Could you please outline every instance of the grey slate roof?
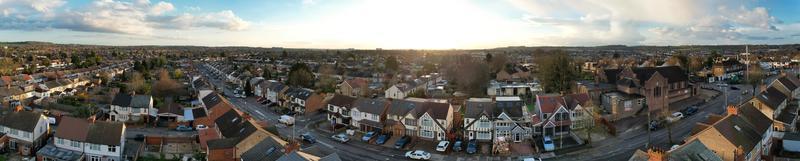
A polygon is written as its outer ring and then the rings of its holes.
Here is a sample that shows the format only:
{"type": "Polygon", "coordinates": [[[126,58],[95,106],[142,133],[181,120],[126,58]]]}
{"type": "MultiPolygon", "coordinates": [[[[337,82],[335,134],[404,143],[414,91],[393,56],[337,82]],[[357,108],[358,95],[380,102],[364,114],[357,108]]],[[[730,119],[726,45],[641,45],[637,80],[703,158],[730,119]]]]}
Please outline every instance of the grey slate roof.
{"type": "Polygon", "coordinates": [[[694,140],[684,145],[679,148],[674,150],[669,153],[669,160],[692,161],[722,161],[722,159],[709,149],[702,143],[700,141],[694,140]]]}
{"type": "Polygon", "coordinates": [[[276,141],[270,137],[264,139],[260,142],[241,155],[242,160],[248,161],[252,160],[253,161],[274,161],[281,157],[283,154],[284,147],[276,141]]]}
{"type": "Polygon", "coordinates": [[[359,98],[355,100],[354,104],[354,108],[358,109],[360,112],[364,112],[372,114],[379,115],[383,113],[386,108],[386,103],[387,103],[386,99],[380,98],[371,99],[365,98],[359,98]]]}
{"type": "Polygon", "coordinates": [[[6,115],[0,116],[0,125],[11,128],[28,132],[33,132],[39,120],[39,119],[43,117],[40,113],[38,113],[27,111],[21,111],[17,112],[12,112],[6,115]]]}
{"type": "Polygon", "coordinates": [[[774,109],[779,108],[777,107],[787,99],[786,95],[785,95],[776,88],[772,86],[763,92],[759,93],[756,97],[763,102],[769,106],[769,108],[774,109]]]}

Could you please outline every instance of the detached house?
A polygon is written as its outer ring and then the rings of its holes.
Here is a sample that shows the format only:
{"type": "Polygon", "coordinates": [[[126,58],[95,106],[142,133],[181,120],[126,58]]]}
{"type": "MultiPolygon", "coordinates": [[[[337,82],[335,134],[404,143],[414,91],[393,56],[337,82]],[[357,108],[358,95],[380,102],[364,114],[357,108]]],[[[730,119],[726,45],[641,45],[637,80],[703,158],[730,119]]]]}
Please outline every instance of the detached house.
{"type": "Polygon", "coordinates": [[[57,154],[52,151],[72,151],[82,155],[88,161],[124,161],[123,155],[125,136],[125,124],[116,122],[93,121],[69,117],[63,117],[56,131],[53,146],[49,145],[44,148],[37,153],[40,160],[55,160],[62,156],[57,154]]]}
{"type": "MultiPolygon", "coordinates": [[[[358,98],[353,102],[354,107],[351,111],[351,115],[353,119],[351,123],[352,126],[355,127],[364,132],[373,131],[383,131],[388,133],[392,133],[394,131],[388,130],[384,127],[384,121],[386,117],[385,113],[388,105],[386,99],[380,98],[371,99],[365,98],[358,98]]],[[[395,133],[395,135],[399,134],[403,134],[405,132],[400,131],[400,133],[395,133]]]]}
{"type": "Polygon", "coordinates": [[[395,99],[390,102],[387,110],[386,111],[386,118],[384,124],[391,132],[389,132],[397,136],[416,136],[416,119],[410,118],[406,120],[406,115],[416,108],[423,106],[424,102],[407,100],[403,99],[395,99]],[[405,126],[407,121],[409,126],[405,126]]]}
{"type": "Polygon", "coordinates": [[[293,111],[297,112],[301,114],[308,114],[316,112],[322,108],[323,101],[324,97],[320,95],[309,89],[299,88],[292,88],[286,91],[286,96],[289,103],[288,107],[293,111]]]}
{"type": "Polygon", "coordinates": [[[596,77],[598,81],[609,84],[616,85],[618,91],[625,94],[632,95],[640,95],[645,97],[646,105],[651,113],[660,114],[664,112],[657,112],[663,109],[668,108],[669,104],[689,98],[697,93],[698,88],[689,82],[688,75],[679,66],[661,66],[659,67],[640,67],[636,68],[628,67],[621,69],[609,69],[598,72],[596,77]]]}
{"type": "Polygon", "coordinates": [[[338,124],[349,125],[351,121],[352,117],[350,112],[354,105],[356,98],[344,95],[336,94],[327,102],[326,108],[327,112],[328,117],[327,117],[330,122],[338,124]]]}
{"type": "Polygon", "coordinates": [[[573,94],[561,96],[557,95],[536,95],[536,110],[531,117],[533,126],[536,134],[540,134],[544,136],[563,136],[570,133],[574,129],[578,129],[593,126],[593,119],[591,111],[594,108],[587,93],[580,94],[573,94]]]}
{"type": "Polygon", "coordinates": [[[449,103],[436,102],[433,100],[427,100],[414,98],[410,98],[415,101],[422,102],[422,106],[417,106],[405,115],[403,123],[406,129],[408,135],[410,131],[415,136],[428,140],[444,140],[448,139],[446,135],[452,127],[453,115],[454,108],[449,103]]]}
{"type": "Polygon", "coordinates": [[[355,78],[355,79],[346,80],[339,84],[338,86],[337,93],[350,96],[359,97],[364,97],[368,96],[369,92],[369,81],[366,79],[359,78],[355,78]]]}
{"type": "Polygon", "coordinates": [[[154,102],[152,97],[148,95],[132,95],[121,93],[115,96],[110,106],[110,121],[119,121],[121,122],[138,121],[142,120],[144,118],[155,117],[158,112],[153,106],[154,102]]]}
{"type": "Polygon", "coordinates": [[[0,143],[7,145],[8,149],[25,156],[32,155],[42,146],[46,144],[47,139],[47,135],[49,131],[49,125],[46,117],[42,114],[28,111],[18,111],[0,116],[0,132],[6,135],[10,139],[5,143],[0,143]]]}

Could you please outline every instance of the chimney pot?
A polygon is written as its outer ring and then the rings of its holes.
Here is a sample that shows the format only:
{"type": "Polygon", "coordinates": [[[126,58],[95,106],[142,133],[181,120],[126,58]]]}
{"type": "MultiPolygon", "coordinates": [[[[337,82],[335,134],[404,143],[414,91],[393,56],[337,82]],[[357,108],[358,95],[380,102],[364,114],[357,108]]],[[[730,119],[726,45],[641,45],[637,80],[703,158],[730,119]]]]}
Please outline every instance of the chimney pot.
{"type": "Polygon", "coordinates": [[[727,113],[730,115],[737,115],[738,113],[738,108],[737,110],[736,106],[732,105],[728,105],[727,108],[727,113]]]}

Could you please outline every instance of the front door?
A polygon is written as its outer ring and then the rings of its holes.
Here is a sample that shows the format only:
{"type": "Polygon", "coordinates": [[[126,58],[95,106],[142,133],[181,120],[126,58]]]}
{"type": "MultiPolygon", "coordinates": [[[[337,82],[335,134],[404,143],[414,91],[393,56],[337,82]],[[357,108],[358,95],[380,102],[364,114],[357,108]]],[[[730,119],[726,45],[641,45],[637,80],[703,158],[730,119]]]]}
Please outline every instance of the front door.
{"type": "Polygon", "coordinates": [[[17,144],[15,140],[10,140],[9,145],[9,149],[12,150],[16,150],[17,144]]]}

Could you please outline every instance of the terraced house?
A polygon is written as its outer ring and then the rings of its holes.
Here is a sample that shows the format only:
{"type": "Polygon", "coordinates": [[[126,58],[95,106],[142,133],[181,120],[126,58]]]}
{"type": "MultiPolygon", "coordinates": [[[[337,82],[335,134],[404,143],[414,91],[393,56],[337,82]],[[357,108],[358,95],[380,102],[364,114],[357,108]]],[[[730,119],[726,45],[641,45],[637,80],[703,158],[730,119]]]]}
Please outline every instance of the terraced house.
{"type": "Polygon", "coordinates": [[[27,111],[18,111],[0,116],[0,133],[4,133],[9,138],[6,143],[1,144],[6,145],[8,149],[22,155],[32,155],[41,147],[46,144],[47,138],[49,131],[49,125],[45,116],[39,113],[27,111]]]}
{"type": "Polygon", "coordinates": [[[326,105],[327,115],[328,120],[332,123],[338,124],[349,125],[352,119],[350,110],[354,107],[354,102],[357,101],[355,97],[346,96],[346,95],[335,94],[331,99],[329,99],[326,105]]]}
{"type": "MultiPolygon", "coordinates": [[[[388,105],[386,99],[380,98],[371,99],[365,98],[357,98],[353,104],[354,108],[350,111],[352,118],[351,126],[355,127],[364,132],[373,131],[386,131],[384,127],[386,118],[386,111],[388,105]]],[[[401,132],[397,134],[403,134],[401,132]]]]}

